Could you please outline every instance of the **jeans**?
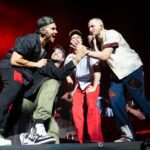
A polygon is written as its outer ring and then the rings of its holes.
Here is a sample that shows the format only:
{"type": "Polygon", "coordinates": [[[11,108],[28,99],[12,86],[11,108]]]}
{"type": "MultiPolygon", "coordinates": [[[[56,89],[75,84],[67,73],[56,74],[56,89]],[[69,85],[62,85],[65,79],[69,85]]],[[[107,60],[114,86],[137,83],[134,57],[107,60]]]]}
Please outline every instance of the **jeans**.
{"type": "MultiPolygon", "coordinates": [[[[127,125],[132,133],[133,135],[133,141],[135,137],[135,134],[131,124],[129,120],[128,115],[126,111],[126,104],[124,91],[124,87],[126,87],[127,91],[130,95],[135,104],[140,108],[146,117],[146,118],[150,120],[150,100],[149,100],[145,97],[144,86],[144,76],[142,67],[139,68],[132,73],[126,77],[121,80],[116,80],[112,81],[110,87],[109,92],[109,96],[110,98],[113,111],[116,118],[116,121],[118,125],[120,128],[123,126],[127,125]]],[[[122,134],[124,134],[123,132],[122,134]]]]}
{"type": "Polygon", "coordinates": [[[0,130],[4,131],[7,122],[8,116],[7,118],[8,110],[9,106],[18,98],[19,99],[18,97],[21,92],[23,88],[24,78],[23,80],[22,74],[18,72],[12,68],[0,68],[0,76],[2,80],[3,84],[3,88],[0,94],[0,130]]]}

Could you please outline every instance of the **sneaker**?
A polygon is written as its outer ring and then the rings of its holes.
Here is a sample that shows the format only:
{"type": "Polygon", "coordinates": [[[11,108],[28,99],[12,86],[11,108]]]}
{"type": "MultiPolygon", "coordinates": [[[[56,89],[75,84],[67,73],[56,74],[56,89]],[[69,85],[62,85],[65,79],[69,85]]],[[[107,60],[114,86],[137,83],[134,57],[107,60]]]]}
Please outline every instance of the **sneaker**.
{"type": "Polygon", "coordinates": [[[131,142],[132,140],[132,139],[125,137],[121,137],[120,139],[113,141],[116,142],[131,142]]]}
{"type": "Polygon", "coordinates": [[[43,124],[36,124],[34,128],[33,126],[30,131],[30,133],[24,133],[20,134],[20,139],[21,145],[33,145],[48,144],[55,144],[56,140],[53,136],[50,136],[46,133],[45,128],[43,124]]]}
{"type": "Polygon", "coordinates": [[[122,136],[120,137],[125,137],[131,139],[133,139],[133,135],[128,125],[123,125],[125,126],[121,126],[121,134],[122,136]]]}
{"type": "Polygon", "coordinates": [[[12,144],[11,140],[4,139],[4,138],[1,134],[0,136],[0,146],[11,146],[12,144]]]}

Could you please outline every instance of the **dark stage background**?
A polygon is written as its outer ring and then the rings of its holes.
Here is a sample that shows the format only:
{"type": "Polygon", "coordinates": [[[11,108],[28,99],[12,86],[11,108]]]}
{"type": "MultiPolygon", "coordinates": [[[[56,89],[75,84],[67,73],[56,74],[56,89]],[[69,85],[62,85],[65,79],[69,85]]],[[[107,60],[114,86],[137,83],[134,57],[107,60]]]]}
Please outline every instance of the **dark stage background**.
{"type": "MultiPolygon", "coordinates": [[[[55,44],[58,43],[62,45],[68,53],[69,49],[68,36],[69,31],[75,28],[79,29],[82,31],[85,44],[87,44],[87,40],[88,30],[87,26],[88,20],[94,17],[100,17],[104,21],[105,29],[115,29],[121,33],[122,33],[125,38],[128,42],[130,46],[138,52],[144,64],[145,80],[145,84],[146,94],[150,99],[150,56],[149,52],[150,48],[150,24],[149,22],[150,18],[150,14],[147,12],[150,10],[150,6],[147,0],[121,0],[119,1],[113,0],[54,0],[0,0],[0,60],[4,57],[7,52],[13,45],[17,36],[21,36],[28,33],[34,32],[36,29],[36,22],[38,18],[44,15],[52,16],[56,22],[58,33],[55,44]]],[[[103,77],[107,77],[108,72],[107,70],[104,70],[104,75],[102,74],[102,92],[101,92],[104,97],[107,95],[107,89],[105,85],[108,83],[108,79],[103,77]]],[[[64,93],[63,90],[60,92],[64,93]]],[[[66,89],[67,88],[61,88],[66,89]]]]}
{"type": "Polygon", "coordinates": [[[36,20],[40,17],[44,15],[48,15],[53,17],[56,22],[59,34],[56,38],[56,43],[58,43],[65,47],[66,51],[70,50],[69,49],[68,44],[68,32],[74,28],[77,28],[81,30],[84,36],[85,43],[87,42],[87,38],[88,33],[87,24],[88,20],[94,17],[100,17],[104,22],[106,29],[115,29],[122,33],[125,38],[133,49],[137,51],[141,57],[144,64],[145,78],[146,95],[150,96],[150,70],[149,72],[150,65],[149,56],[150,58],[149,50],[150,50],[149,46],[150,40],[149,36],[150,32],[150,24],[149,22],[150,16],[148,12],[150,10],[150,6],[146,0],[125,0],[123,1],[109,0],[50,0],[15,0],[1,0],[0,3],[0,60],[4,57],[7,51],[12,47],[17,36],[19,36],[36,31],[36,20]]]}

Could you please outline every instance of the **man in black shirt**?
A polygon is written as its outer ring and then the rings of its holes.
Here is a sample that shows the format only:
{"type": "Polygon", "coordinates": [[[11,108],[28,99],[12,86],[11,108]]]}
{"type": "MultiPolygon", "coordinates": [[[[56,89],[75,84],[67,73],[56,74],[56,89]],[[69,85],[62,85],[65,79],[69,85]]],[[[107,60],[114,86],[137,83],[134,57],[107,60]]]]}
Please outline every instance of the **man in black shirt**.
{"type": "Polygon", "coordinates": [[[30,133],[22,133],[20,136],[20,140],[22,145],[35,145],[39,144],[52,143],[53,139],[52,140],[48,138],[50,134],[50,137],[54,136],[56,138],[56,142],[58,145],[59,141],[59,128],[55,120],[52,115],[52,111],[54,102],[59,88],[60,82],[59,80],[64,80],[75,68],[80,59],[81,58],[77,57],[72,61],[66,65],[62,67],[60,67],[65,58],[64,49],[59,46],[54,48],[54,52],[52,54],[51,58],[45,66],[41,68],[36,71],[33,77],[33,81],[30,86],[30,87],[25,93],[25,97],[23,101],[22,108],[23,113],[30,114],[32,114],[33,120],[33,125],[29,132],[30,133]],[[47,120],[49,121],[48,134],[46,132],[44,124],[48,121],[47,120]]]}
{"type": "Polygon", "coordinates": [[[46,65],[48,56],[47,54],[49,49],[49,42],[52,43],[55,41],[56,33],[57,35],[56,25],[52,17],[46,16],[42,16],[44,17],[39,18],[37,22],[37,32],[32,34],[28,34],[24,36],[20,37],[17,38],[14,47],[10,50],[6,56],[0,63],[0,77],[2,80],[4,85],[2,90],[0,94],[0,145],[11,145],[11,141],[6,139],[4,139],[4,132],[5,128],[8,109],[10,105],[11,104],[12,104],[19,94],[24,90],[23,87],[26,86],[32,81],[34,72],[39,68],[40,68],[46,65]]]}
{"type": "Polygon", "coordinates": [[[3,88],[0,94],[0,145],[11,145],[11,141],[6,139],[4,139],[4,131],[7,113],[9,111],[7,111],[11,103],[13,103],[17,96],[22,90],[24,85],[28,85],[32,79],[33,74],[36,69],[46,65],[47,61],[47,57],[48,45],[49,42],[54,42],[56,34],[57,34],[56,25],[53,19],[54,18],[48,17],[50,16],[45,16],[38,19],[37,24],[37,28],[38,28],[36,33],[26,35],[22,37],[18,37],[16,40],[14,47],[10,50],[6,56],[0,63],[0,78],[2,79],[4,87],[3,88]]]}

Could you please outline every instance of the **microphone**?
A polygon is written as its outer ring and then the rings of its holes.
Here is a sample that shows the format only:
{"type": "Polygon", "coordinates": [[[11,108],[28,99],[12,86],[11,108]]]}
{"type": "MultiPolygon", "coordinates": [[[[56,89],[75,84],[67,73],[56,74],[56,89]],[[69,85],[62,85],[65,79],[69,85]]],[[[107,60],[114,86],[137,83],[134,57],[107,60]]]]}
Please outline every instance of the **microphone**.
{"type": "Polygon", "coordinates": [[[98,43],[99,43],[95,35],[90,35],[92,34],[88,35],[88,42],[91,47],[94,51],[99,51],[99,48],[98,43]]]}
{"type": "Polygon", "coordinates": [[[97,40],[95,36],[94,37],[92,41],[93,43],[93,47],[94,51],[99,51],[98,41],[97,40]]]}

